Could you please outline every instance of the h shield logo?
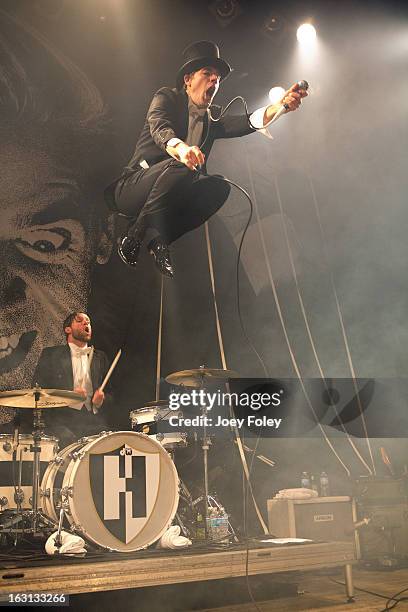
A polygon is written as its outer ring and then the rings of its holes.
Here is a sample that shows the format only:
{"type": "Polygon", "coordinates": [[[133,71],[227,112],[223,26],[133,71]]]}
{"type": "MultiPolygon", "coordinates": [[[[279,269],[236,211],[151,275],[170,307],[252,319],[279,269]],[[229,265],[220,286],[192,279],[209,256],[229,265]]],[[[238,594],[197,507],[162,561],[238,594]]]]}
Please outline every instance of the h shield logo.
{"type": "Polygon", "coordinates": [[[91,488],[92,494],[99,517],[109,531],[124,543],[129,543],[144,527],[154,508],[158,493],[160,468],[160,457],[159,453],[144,454],[125,444],[120,448],[105,454],[90,454],[89,461],[91,488]]]}

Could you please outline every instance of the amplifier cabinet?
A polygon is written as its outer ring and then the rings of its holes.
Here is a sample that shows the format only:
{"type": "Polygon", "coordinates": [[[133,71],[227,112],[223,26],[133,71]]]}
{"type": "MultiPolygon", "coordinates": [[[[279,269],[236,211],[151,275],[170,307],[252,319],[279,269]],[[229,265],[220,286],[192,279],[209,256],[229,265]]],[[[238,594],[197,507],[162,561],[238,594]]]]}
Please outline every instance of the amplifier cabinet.
{"type": "Polygon", "coordinates": [[[357,508],[359,516],[365,516],[371,519],[367,527],[359,531],[362,558],[368,560],[384,556],[388,556],[400,558],[408,558],[408,503],[405,501],[399,503],[387,504],[387,505],[375,503],[358,503],[357,508]]]}
{"type": "Polygon", "coordinates": [[[269,532],[277,537],[286,537],[328,541],[355,541],[355,533],[353,526],[356,521],[356,512],[354,503],[350,497],[346,496],[321,497],[305,500],[275,499],[267,500],[268,520],[269,532]]]}

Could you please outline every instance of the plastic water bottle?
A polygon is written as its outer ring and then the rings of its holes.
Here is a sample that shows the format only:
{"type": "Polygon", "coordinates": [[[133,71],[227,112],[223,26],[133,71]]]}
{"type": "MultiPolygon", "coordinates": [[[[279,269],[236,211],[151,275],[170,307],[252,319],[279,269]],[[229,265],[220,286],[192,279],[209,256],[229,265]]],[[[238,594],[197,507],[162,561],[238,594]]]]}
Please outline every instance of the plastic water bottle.
{"type": "Polygon", "coordinates": [[[209,539],[219,542],[227,539],[229,536],[228,515],[225,511],[223,507],[209,507],[208,510],[207,523],[207,527],[208,535],[209,539]]]}
{"type": "Polygon", "coordinates": [[[308,472],[304,471],[301,476],[301,487],[304,488],[310,488],[310,478],[308,472]]]}
{"type": "Polygon", "coordinates": [[[312,473],[310,481],[311,485],[311,487],[310,488],[318,493],[318,486],[316,482],[315,476],[312,473]]]}
{"type": "Polygon", "coordinates": [[[224,508],[220,506],[219,513],[219,535],[220,539],[227,540],[228,540],[230,534],[229,531],[229,517],[224,508]]]}
{"type": "Polygon", "coordinates": [[[197,540],[205,540],[205,525],[204,521],[203,516],[199,511],[196,516],[196,525],[195,536],[197,540]]]}
{"type": "Polygon", "coordinates": [[[330,495],[329,485],[329,481],[327,473],[324,470],[320,475],[320,493],[322,497],[326,497],[330,495]]]}

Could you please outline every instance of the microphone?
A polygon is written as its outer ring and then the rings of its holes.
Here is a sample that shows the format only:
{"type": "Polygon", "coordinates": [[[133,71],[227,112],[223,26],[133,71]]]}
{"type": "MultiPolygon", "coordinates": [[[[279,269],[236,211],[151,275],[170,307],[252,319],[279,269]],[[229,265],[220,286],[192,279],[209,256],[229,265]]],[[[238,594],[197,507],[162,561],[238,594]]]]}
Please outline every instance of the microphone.
{"type": "MultiPolygon", "coordinates": [[[[272,121],[276,121],[284,112],[289,110],[289,105],[285,103],[281,107],[277,112],[273,118],[272,121]]],[[[298,88],[299,89],[308,90],[309,86],[309,83],[305,80],[301,80],[297,82],[298,88]]]]}
{"type": "Polygon", "coordinates": [[[348,535],[351,535],[356,531],[367,525],[371,522],[372,518],[366,517],[363,518],[363,519],[357,522],[353,523],[353,527],[350,529],[345,530],[344,534],[348,535]]]}

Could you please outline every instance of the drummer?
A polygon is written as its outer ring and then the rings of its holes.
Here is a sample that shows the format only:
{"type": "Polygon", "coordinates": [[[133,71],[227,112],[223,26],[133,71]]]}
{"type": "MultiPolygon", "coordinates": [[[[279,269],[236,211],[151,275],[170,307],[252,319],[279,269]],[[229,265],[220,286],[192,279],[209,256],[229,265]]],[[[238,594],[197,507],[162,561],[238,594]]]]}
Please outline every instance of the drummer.
{"type": "Polygon", "coordinates": [[[106,427],[106,405],[109,399],[100,388],[102,382],[109,368],[109,362],[105,353],[89,345],[92,337],[92,327],[90,317],[84,312],[71,312],[63,322],[63,328],[66,338],[66,344],[44,348],[41,354],[33,378],[33,386],[38,383],[39,387],[46,388],[72,390],[83,395],[84,401],[82,405],[74,404],[69,408],[62,408],[47,410],[47,426],[54,434],[68,442],[86,435],[97,433],[106,427]]]}

